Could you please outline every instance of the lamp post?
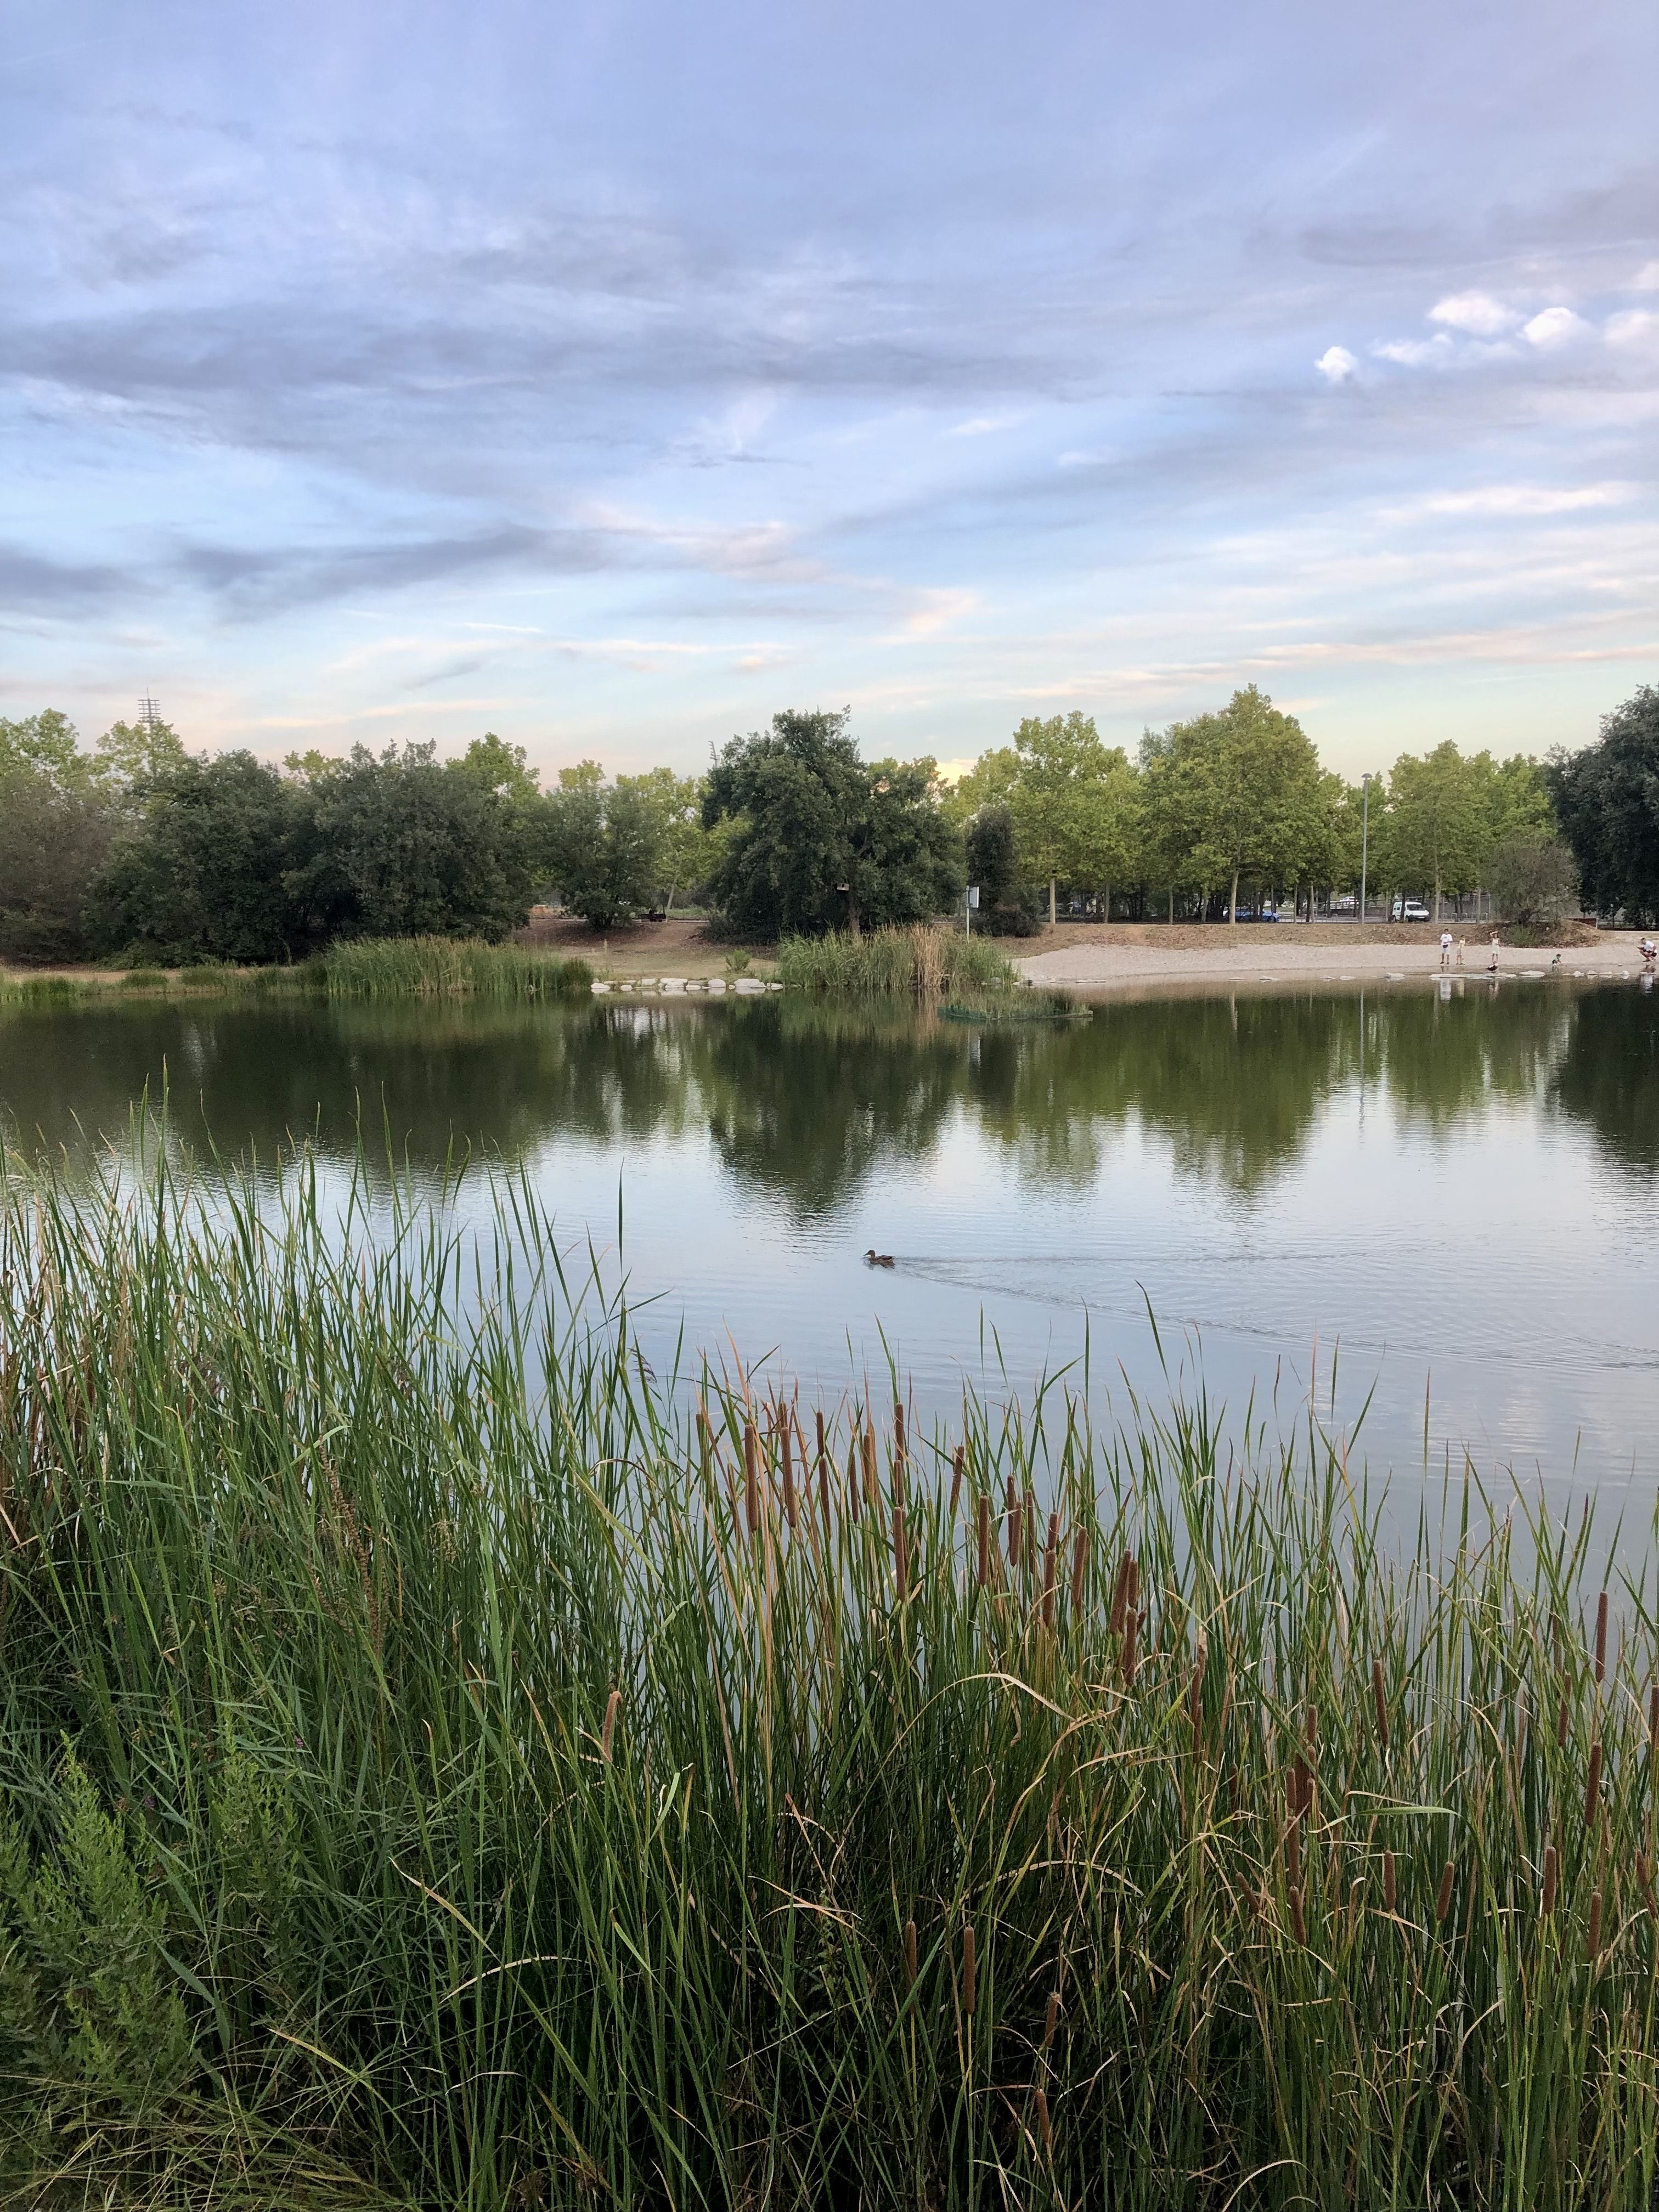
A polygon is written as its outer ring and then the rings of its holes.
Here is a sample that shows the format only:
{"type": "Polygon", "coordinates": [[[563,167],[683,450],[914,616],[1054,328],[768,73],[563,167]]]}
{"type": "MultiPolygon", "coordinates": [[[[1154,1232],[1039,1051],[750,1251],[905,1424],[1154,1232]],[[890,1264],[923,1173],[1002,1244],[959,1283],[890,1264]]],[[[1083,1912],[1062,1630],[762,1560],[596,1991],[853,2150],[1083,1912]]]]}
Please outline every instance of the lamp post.
{"type": "Polygon", "coordinates": [[[1368,851],[1368,825],[1370,771],[1362,774],[1362,871],[1358,920],[1362,925],[1365,917],[1368,851]]]}

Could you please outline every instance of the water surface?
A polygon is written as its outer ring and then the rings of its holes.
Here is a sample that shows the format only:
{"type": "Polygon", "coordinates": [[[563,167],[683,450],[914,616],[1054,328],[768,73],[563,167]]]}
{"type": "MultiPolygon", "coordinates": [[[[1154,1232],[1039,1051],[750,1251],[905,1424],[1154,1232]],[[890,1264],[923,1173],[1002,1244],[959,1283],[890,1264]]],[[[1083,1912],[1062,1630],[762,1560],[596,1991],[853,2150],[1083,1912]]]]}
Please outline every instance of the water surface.
{"type": "Polygon", "coordinates": [[[1149,1307],[1170,1364],[1240,1410],[1250,1395],[1288,1422],[1309,1395],[1340,1427],[1372,1393],[1358,1449],[1408,1484],[1468,1452],[1481,1472],[1537,1470],[1556,1492],[1622,1492],[1645,1523],[1658,1471],[1659,1002],[1633,984],[1582,988],[1554,982],[1249,996],[1103,1005],[1087,1024],[983,1028],[777,999],[715,1005],[612,1000],[564,1009],[161,1000],[12,1013],[0,1020],[0,1109],[14,1141],[85,1155],[100,1133],[124,1133],[133,1102],[167,1088],[175,1135],[269,1160],[307,1134],[345,1172],[362,1111],[436,1192],[458,1152],[514,1163],[531,1177],[578,1249],[590,1236],[614,1273],[619,1251],[653,1346],[665,1358],[673,1334],[835,1390],[896,1358],[924,1408],[955,1400],[965,1374],[994,1390],[1088,1355],[1095,1397],[1125,1411],[1125,1381],[1164,1396],[1149,1307]],[[894,1256],[890,1271],[863,1264],[867,1246],[894,1256]]]}

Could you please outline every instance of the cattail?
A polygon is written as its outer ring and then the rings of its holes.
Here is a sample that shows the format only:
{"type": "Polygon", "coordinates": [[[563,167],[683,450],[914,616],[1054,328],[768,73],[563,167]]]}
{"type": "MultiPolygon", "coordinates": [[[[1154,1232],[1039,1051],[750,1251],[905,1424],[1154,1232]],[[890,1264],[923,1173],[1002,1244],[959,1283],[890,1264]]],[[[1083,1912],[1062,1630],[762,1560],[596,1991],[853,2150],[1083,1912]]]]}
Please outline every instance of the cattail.
{"type": "Polygon", "coordinates": [[[1380,1659],[1373,1662],[1371,1683],[1378,1740],[1382,1748],[1386,1752],[1389,1747],[1389,1734],[1382,1666],[1380,1659]]]}
{"type": "Polygon", "coordinates": [[[892,1476],[894,1491],[896,1497],[902,1500],[905,1492],[905,1473],[907,1455],[905,1419],[902,1403],[896,1401],[894,1408],[894,1425],[892,1476]]]}
{"type": "Polygon", "coordinates": [[[1650,1919],[1659,1920],[1659,1907],[1656,1904],[1651,1866],[1645,1854],[1638,1852],[1636,1857],[1636,1869],[1638,1881],[1650,1919]]]}
{"type": "Polygon", "coordinates": [[[952,1463],[953,1471],[948,1516],[953,1522],[957,1508],[965,1473],[965,1447],[960,1443],[955,1449],[952,1463]]]}
{"type": "Polygon", "coordinates": [[[847,1475],[847,1498],[848,1518],[856,1525],[860,1520],[860,1495],[858,1467],[860,1449],[856,1437],[849,1446],[847,1475]]]}
{"type": "Polygon", "coordinates": [[[798,1510],[793,1460],[793,1438],[789,1415],[786,1410],[781,1425],[781,1480],[784,1509],[790,1529],[793,1532],[798,1525],[798,1510]]]}
{"type": "Polygon", "coordinates": [[[873,1513],[878,1504],[879,1498],[875,1435],[872,1418],[867,1414],[861,1438],[865,1487],[867,1502],[873,1513]]]}
{"type": "Polygon", "coordinates": [[[1541,1916],[1547,1918],[1553,1914],[1556,1900],[1559,1871],[1559,1860],[1555,1845],[1548,1844],[1545,1849],[1541,1881],[1540,1907],[1541,1916]]]}
{"type": "Polygon", "coordinates": [[[1397,1911],[1397,1888],[1395,1855],[1391,1850],[1385,1849],[1383,1855],[1383,1889],[1385,1910],[1391,1916],[1397,1911]]]}
{"type": "Polygon", "coordinates": [[[1589,1905],[1588,1939],[1588,1954],[1592,1965],[1600,1960],[1601,1948],[1602,1896],[1601,1889],[1592,1892],[1589,1905]]]}
{"type": "Polygon", "coordinates": [[[1044,2153],[1052,2155],[1053,2145],[1052,2126],[1046,2091],[1039,2083],[1034,2089],[1034,2102],[1044,2153]]]}
{"type": "Polygon", "coordinates": [[[1599,1736],[1592,1743],[1589,1763],[1584,1807],[1584,1820],[1587,1828],[1594,1823],[1600,1808],[1600,1793],[1603,1759],[1601,1741],[1599,1736]]]}
{"type": "Polygon", "coordinates": [[[970,1921],[963,1925],[962,1942],[962,2007],[964,2015],[970,2017],[974,2014],[976,2004],[976,1958],[975,1932],[970,1921]]]}
{"type": "Polygon", "coordinates": [[[821,1407],[815,1412],[816,1452],[820,1488],[821,1502],[826,1539],[832,1534],[830,1461],[827,1448],[823,1413],[821,1407]]]}
{"type": "Polygon", "coordinates": [[[602,1758],[607,1762],[611,1761],[615,1728],[622,1698],[619,1686],[613,1686],[610,1693],[602,1724],[600,1744],[602,1758]]]}
{"type": "Polygon", "coordinates": [[[1037,1544],[1035,1496],[1029,1486],[1024,1492],[1024,1554],[1034,1571],[1037,1565],[1037,1544]]]}
{"type": "Polygon", "coordinates": [[[1650,1691],[1649,1729],[1650,1753],[1659,1756],[1659,1683],[1656,1683],[1650,1691]]]}
{"type": "Polygon", "coordinates": [[[1288,1785],[1289,1808],[1292,1820],[1298,1820],[1305,1817],[1311,1809],[1312,1794],[1311,1775],[1304,1759],[1298,1752],[1292,1763],[1288,1785]]]}
{"type": "Polygon", "coordinates": [[[896,1503],[892,1509],[892,1537],[896,1593],[900,1603],[905,1602],[908,1594],[908,1559],[904,1506],[896,1503]]]}
{"type": "Polygon", "coordinates": [[[1121,1637],[1123,1632],[1132,1563],[1131,1556],[1126,1552],[1121,1559],[1115,1580],[1109,1625],[1110,1632],[1114,1639],[1121,1637]]]}
{"type": "Polygon", "coordinates": [[[1124,1633],[1122,1652],[1122,1673],[1126,1686],[1133,1688],[1137,1670],[1138,1643],[1142,1617],[1138,1609],[1131,1609],[1127,1615],[1124,1633]]]}
{"type": "Polygon", "coordinates": [[[1308,1759],[1310,1765],[1313,1763],[1317,1744],[1319,1719],[1316,1707],[1310,1704],[1307,1708],[1304,1726],[1304,1736],[1308,1752],[1308,1759]]]}
{"type": "Polygon", "coordinates": [[[977,1580],[980,1587],[984,1588],[988,1583],[990,1570],[990,1502],[988,1497],[981,1495],[977,1501],[977,1580]]]}
{"type": "Polygon", "coordinates": [[[751,1537],[757,1533],[760,1523],[759,1485],[759,1441],[753,1419],[745,1419],[744,1436],[745,1513],[749,1533],[751,1537]]]}
{"type": "Polygon", "coordinates": [[[1604,1589],[1599,1595],[1597,1604],[1595,1650],[1595,1680],[1599,1686],[1604,1679],[1608,1612],[1608,1594],[1604,1589]]]}
{"type": "Polygon", "coordinates": [[[1302,1893],[1299,1886],[1292,1884],[1287,1892],[1293,1933],[1297,1945],[1305,1947],[1307,1942],[1302,1893]]]}
{"type": "Polygon", "coordinates": [[[1020,1558],[1021,1518],[1020,1506],[1014,1479],[1011,1474],[1006,1481],[1006,1521],[1008,1555],[1011,1567],[1018,1568],[1020,1558]]]}
{"type": "Polygon", "coordinates": [[[1301,1870],[1300,1829],[1297,1820],[1293,1817],[1287,1827],[1285,1842],[1288,1879],[1293,1891],[1301,1885],[1301,1870]]]}
{"type": "Polygon", "coordinates": [[[1084,1589],[1089,1555],[1089,1531],[1080,1525],[1074,1534],[1071,1580],[1071,1599],[1073,1620],[1080,1619],[1083,1606],[1084,1589]]]}
{"type": "Polygon", "coordinates": [[[1043,1560],[1042,1609],[1044,1625],[1052,1627],[1054,1618],[1055,1579],[1060,1518],[1059,1511],[1050,1513],[1043,1560]]]}
{"type": "Polygon", "coordinates": [[[1564,1748],[1566,1741],[1569,1720],[1569,1707],[1567,1696],[1564,1692],[1559,1705],[1556,1739],[1558,1750],[1564,1748]]]}
{"type": "Polygon", "coordinates": [[[1436,1916],[1437,1922],[1443,1922],[1449,1909],[1453,1890],[1455,1870],[1454,1863],[1449,1859],[1443,1867],[1437,1899],[1436,1916]]]}
{"type": "Polygon", "coordinates": [[[1057,2029],[1060,2008],[1060,1999],[1059,1990],[1050,1990],[1048,1999],[1042,2047],[1046,2051],[1052,2045],[1057,2029]]]}
{"type": "Polygon", "coordinates": [[[903,1936],[906,1979],[905,1985],[907,1995],[915,1986],[917,1977],[917,1930],[914,1917],[906,1922],[903,1936]]]}

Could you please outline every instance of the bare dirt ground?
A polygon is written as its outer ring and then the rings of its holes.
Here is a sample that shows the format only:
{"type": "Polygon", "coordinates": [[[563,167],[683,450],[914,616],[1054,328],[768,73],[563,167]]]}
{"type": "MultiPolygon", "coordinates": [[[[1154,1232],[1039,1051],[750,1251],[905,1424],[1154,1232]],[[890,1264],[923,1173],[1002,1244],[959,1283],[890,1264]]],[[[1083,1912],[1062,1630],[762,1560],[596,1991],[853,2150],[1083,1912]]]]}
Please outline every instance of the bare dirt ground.
{"type": "MultiPolygon", "coordinates": [[[[1439,973],[1439,928],[1431,924],[1285,923],[1273,925],[1060,925],[1007,947],[1018,969],[1036,984],[1103,994],[1144,984],[1257,984],[1373,980],[1439,973]]],[[[1600,975],[1640,973],[1639,932],[1597,931],[1572,923],[1559,931],[1558,946],[1499,945],[1499,975],[1550,969],[1557,949],[1560,953],[1560,973],[1600,975]]],[[[1465,975],[1486,975],[1489,968],[1493,926],[1450,921],[1455,974],[1460,939],[1465,975]]]]}
{"type": "Polygon", "coordinates": [[[746,947],[709,939],[701,916],[674,916],[659,922],[643,921],[605,932],[596,932],[579,918],[537,909],[516,941],[587,961],[599,978],[620,980],[667,976],[701,980],[729,975],[728,955],[750,953],[750,974],[769,976],[774,969],[775,947],[746,947]]]}

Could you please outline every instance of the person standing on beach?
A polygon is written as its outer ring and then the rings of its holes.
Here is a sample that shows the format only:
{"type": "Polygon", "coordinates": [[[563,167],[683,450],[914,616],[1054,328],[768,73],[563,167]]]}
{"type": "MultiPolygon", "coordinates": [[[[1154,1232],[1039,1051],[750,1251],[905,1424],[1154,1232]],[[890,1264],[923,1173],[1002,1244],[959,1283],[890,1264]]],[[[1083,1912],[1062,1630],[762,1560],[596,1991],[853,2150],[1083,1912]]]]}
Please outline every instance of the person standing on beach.
{"type": "Polygon", "coordinates": [[[1488,963],[1488,972],[1495,977],[1498,974],[1499,967],[1499,948],[1500,939],[1495,932],[1491,939],[1491,955],[1488,963]]]}
{"type": "Polygon", "coordinates": [[[1443,930],[1440,939],[1440,969],[1443,973],[1447,971],[1449,966],[1453,943],[1451,933],[1448,930],[1443,930]]]}
{"type": "Polygon", "coordinates": [[[1455,965],[1457,969],[1462,970],[1465,964],[1466,940],[1460,936],[1456,942],[1455,965]]]}

